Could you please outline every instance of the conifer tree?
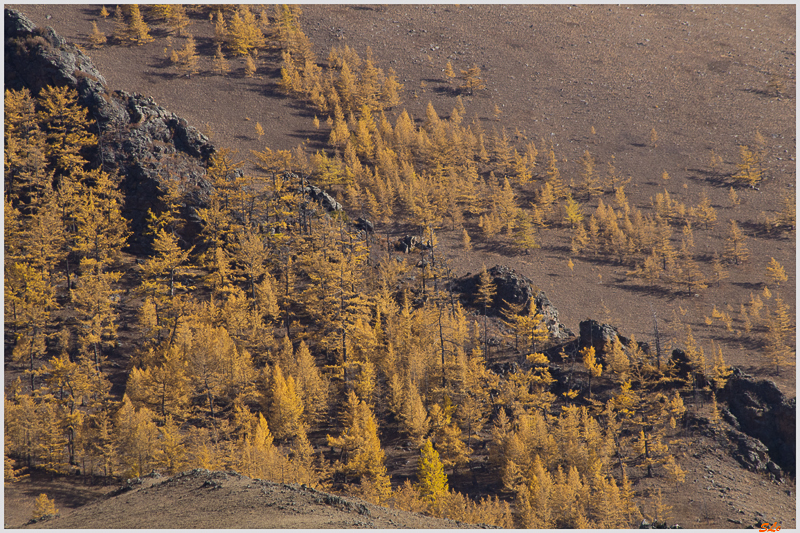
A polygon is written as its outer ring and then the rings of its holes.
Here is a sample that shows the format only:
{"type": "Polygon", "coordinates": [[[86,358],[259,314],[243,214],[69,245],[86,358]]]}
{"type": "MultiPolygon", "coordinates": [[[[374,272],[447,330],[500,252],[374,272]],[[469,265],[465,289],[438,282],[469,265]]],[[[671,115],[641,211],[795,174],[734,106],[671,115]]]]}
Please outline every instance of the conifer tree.
{"type": "Polygon", "coordinates": [[[171,60],[177,69],[182,73],[188,76],[199,73],[199,69],[198,65],[199,57],[196,51],[196,47],[194,37],[190,34],[187,38],[183,49],[179,50],[174,50],[171,56],[171,60]]]}
{"type": "Polygon", "coordinates": [[[421,498],[426,501],[436,513],[439,509],[443,498],[449,491],[447,476],[445,475],[443,465],[439,458],[439,453],[434,449],[430,439],[427,439],[421,449],[417,468],[418,488],[421,498]]]}
{"type": "Polygon", "coordinates": [[[301,429],[304,406],[301,398],[297,392],[294,379],[291,375],[285,378],[280,366],[276,365],[273,370],[272,374],[271,397],[271,405],[269,418],[271,426],[275,435],[278,439],[286,439],[294,437],[301,429]]]}
{"type": "Polygon", "coordinates": [[[461,70],[461,75],[459,76],[463,83],[459,87],[459,89],[466,92],[470,95],[473,95],[475,91],[485,89],[486,86],[481,78],[481,69],[474,65],[466,70],[461,70]]]}
{"type": "Polygon", "coordinates": [[[476,303],[482,305],[484,314],[484,353],[488,353],[488,345],[487,312],[488,306],[493,305],[497,289],[491,276],[488,272],[484,264],[480,274],[476,297],[476,303]]]}
{"type": "Polygon", "coordinates": [[[129,34],[128,30],[128,26],[125,21],[123,9],[118,5],[117,5],[114,12],[113,21],[114,30],[113,31],[113,37],[116,42],[119,43],[126,41],[129,34]]]}
{"type": "Polygon", "coordinates": [[[737,165],[739,172],[732,177],[741,182],[747,183],[751,188],[755,188],[762,179],[761,163],[759,154],[754,152],[747,146],[739,145],[740,161],[737,165]]]}
{"type": "Polygon", "coordinates": [[[566,211],[565,219],[574,229],[583,219],[582,205],[579,203],[573,200],[571,193],[567,195],[565,206],[565,213],[566,211]]]}
{"type": "Polygon", "coordinates": [[[455,72],[450,61],[448,61],[444,69],[445,80],[449,84],[453,83],[456,76],[455,72]]]}
{"type": "Polygon", "coordinates": [[[772,256],[770,261],[766,268],[768,280],[779,286],[783,282],[788,281],[788,277],[783,266],[777,261],[772,256]]]}
{"type": "Polygon", "coordinates": [[[79,105],[77,91],[67,86],[61,87],[54,87],[48,86],[41,90],[38,99],[40,110],[37,115],[40,124],[47,137],[46,154],[53,168],[66,174],[85,165],[86,161],[79,152],[85,147],[93,145],[97,142],[96,137],[90,133],[91,123],[88,117],[87,109],[79,105]]]}
{"type": "Polygon", "coordinates": [[[446,397],[445,406],[443,409],[438,403],[431,406],[430,412],[431,426],[434,440],[441,455],[444,466],[456,468],[469,462],[469,451],[461,438],[461,430],[452,419],[453,406],[449,402],[449,398],[446,397]]]}
{"type": "Polygon", "coordinates": [[[738,265],[745,261],[749,258],[749,251],[746,246],[745,241],[745,237],[735,220],[731,220],[730,225],[729,234],[726,240],[725,249],[725,258],[730,261],[738,265]]]}
{"type": "Polygon", "coordinates": [[[34,505],[34,510],[32,516],[32,520],[39,520],[43,518],[50,517],[58,515],[59,511],[55,506],[55,501],[48,498],[46,494],[42,493],[36,498],[34,505]]]}
{"type": "Polygon", "coordinates": [[[582,168],[581,173],[583,180],[582,186],[588,195],[590,199],[594,196],[599,195],[602,191],[601,181],[596,173],[596,163],[594,158],[587,149],[579,160],[582,168]]]}
{"type": "Polygon", "coordinates": [[[716,212],[706,194],[704,193],[701,201],[696,210],[696,215],[698,222],[702,223],[706,229],[716,221],[717,217],[716,212]]]}
{"type": "Polygon", "coordinates": [[[383,83],[380,95],[380,99],[384,109],[392,109],[398,106],[402,103],[400,95],[404,85],[399,83],[397,79],[397,75],[393,68],[389,68],[388,74],[383,83]]]}
{"type": "Polygon", "coordinates": [[[175,296],[175,291],[185,288],[183,284],[176,279],[179,269],[188,259],[193,247],[188,250],[182,250],[178,244],[176,237],[163,229],[158,229],[153,246],[157,255],[147,260],[144,265],[143,272],[147,281],[142,286],[147,292],[152,291],[156,294],[167,295],[171,298],[175,296]]]}
{"type": "Polygon", "coordinates": [[[257,68],[255,62],[250,54],[245,56],[245,66],[244,70],[245,74],[245,77],[251,78],[255,76],[257,68]]]}
{"type": "Polygon", "coordinates": [[[340,437],[335,438],[328,435],[328,445],[342,448],[348,459],[344,467],[347,472],[360,477],[366,477],[375,487],[381,501],[390,495],[391,487],[384,463],[385,456],[380,444],[377,432],[377,424],[375,417],[367,404],[363,401],[356,398],[355,393],[351,391],[348,398],[348,411],[344,430],[340,437]]]}
{"type": "Polygon", "coordinates": [[[233,14],[226,30],[227,42],[230,49],[233,54],[239,56],[245,56],[249,55],[251,50],[263,46],[264,42],[263,34],[255,18],[248,5],[240,5],[233,14]]]}
{"type": "Polygon", "coordinates": [[[128,33],[130,40],[134,42],[138,45],[142,45],[153,41],[154,39],[149,33],[149,28],[147,24],[143,19],[138,4],[132,4],[129,6],[130,14],[130,20],[128,24],[128,33]]]}
{"type": "Polygon", "coordinates": [[[147,408],[143,407],[137,410],[133,406],[125,394],[120,409],[117,413],[115,423],[115,436],[116,446],[119,451],[119,459],[125,469],[123,474],[127,477],[138,477],[150,471],[156,449],[157,439],[157,429],[152,420],[153,415],[147,408]]]}
{"type": "Polygon", "coordinates": [[[600,378],[603,368],[596,360],[595,354],[595,350],[593,346],[590,346],[585,348],[581,349],[581,353],[584,365],[586,366],[589,376],[589,394],[591,397],[591,385],[592,377],[600,378]]]}
{"type": "Polygon", "coordinates": [[[167,15],[167,22],[170,28],[170,32],[175,33],[179,36],[184,36],[186,27],[188,27],[191,23],[182,4],[173,4],[169,6],[169,11],[167,15]]]}
{"type": "Polygon", "coordinates": [[[406,380],[405,386],[403,392],[402,410],[400,416],[404,429],[409,435],[416,446],[420,446],[428,432],[430,423],[430,419],[426,411],[417,387],[412,381],[406,380]]]}
{"type": "Polygon", "coordinates": [[[514,244],[517,249],[523,251],[527,255],[531,252],[529,251],[540,247],[536,240],[535,229],[529,214],[519,209],[516,215],[514,226],[514,244]]]}
{"type": "Polygon", "coordinates": [[[93,48],[100,48],[106,43],[107,39],[104,33],[100,32],[97,26],[96,22],[92,21],[92,30],[89,36],[89,41],[93,48]]]}
{"type": "Polygon", "coordinates": [[[182,442],[182,438],[179,425],[175,423],[171,415],[168,415],[163,426],[158,428],[160,435],[160,439],[155,454],[154,460],[156,466],[171,475],[175,474],[181,471],[186,464],[185,459],[186,452],[182,442]]]}
{"type": "Polygon", "coordinates": [[[328,392],[329,384],[317,366],[305,342],[301,341],[294,354],[294,364],[291,371],[295,381],[297,391],[303,402],[306,420],[315,421],[327,411],[328,405],[328,392]]]}
{"type": "Polygon", "coordinates": [[[83,352],[92,354],[96,372],[100,373],[100,364],[105,359],[102,354],[102,348],[114,342],[117,330],[114,297],[120,291],[113,288],[113,284],[119,281],[122,273],[109,273],[100,271],[99,266],[92,268],[85,259],[82,263],[82,274],[78,279],[76,288],[73,293],[73,301],[80,327],[78,334],[79,343],[83,352]]]}
{"type": "Polygon", "coordinates": [[[225,57],[223,53],[221,44],[218,44],[216,50],[214,58],[212,62],[213,67],[213,71],[218,74],[224,75],[230,72],[230,66],[228,61],[225,57]]]}

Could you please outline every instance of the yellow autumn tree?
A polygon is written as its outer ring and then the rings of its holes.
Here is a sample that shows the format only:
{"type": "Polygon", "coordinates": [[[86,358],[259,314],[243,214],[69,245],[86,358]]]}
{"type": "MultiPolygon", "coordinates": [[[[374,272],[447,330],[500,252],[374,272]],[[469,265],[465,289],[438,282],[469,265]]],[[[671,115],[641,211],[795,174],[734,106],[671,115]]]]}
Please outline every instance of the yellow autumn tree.
{"type": "Polygon", "coordinates": [[[474,65],[466,70],[461,70],[461,75],[459,76],[462,82],[458,89],[466,92],[471,95],[476,91],[485,89],[486,85],[481,78],[481,69],[476,65],[474,65]]]}
{"type": "Polygon", "coordinates": [[[41,493],[34,502],[34,510],[32,516],[32,520],[38,520],[49,517],[55,516],[60,512],[55,506],[55,501],[47,497],[47,494],[41,493]]]}
{"type": "Polygon", "coordinates": [[[449,490],[447,477],[444,472],[444,468],[442,463],[439,458],[439,454],[434,448],[429,438],[421,449],[417,468],[418,488],[421,498],[428,503],[433,512],[438,514],[442,499],[446,496],[449,490]]]}
{"type": "Polygon", "coordinates": [[[381,501],[391,495],[391,487],[384,462],[385,456],[380,444],[377,422],[374,415],[368,405],[362,400],[358,400],[354,392],[350,391],[347,404],[349,408],[346,414],[346,422],[342,434],[338,437],[327,436],[328,445],[340,448],[346,457],[346,463],[339,467],[346,472],[358,477],[365,477],[375,486],[381,501]]]}
{"type": "Polygon", "coordinates": [[[297,391],[294,378],[290,376],[284,378],[283,371],[279,365],[275,365],[272,374],[271,399],[269,414],[269,421],[275,435],[278,439],[287,439],[295,436],[303,425],[302,418],[304,408],[302,400],[297,391]]]}

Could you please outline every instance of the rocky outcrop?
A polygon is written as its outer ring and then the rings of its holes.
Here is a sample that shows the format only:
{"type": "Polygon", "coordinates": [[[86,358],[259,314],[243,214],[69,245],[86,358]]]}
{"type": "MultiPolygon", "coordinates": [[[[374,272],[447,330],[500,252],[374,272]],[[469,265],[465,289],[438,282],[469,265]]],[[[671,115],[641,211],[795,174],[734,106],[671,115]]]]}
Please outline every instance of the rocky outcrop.
{"type": "MultiPolygon", "coordinates": [[[[775,464],[772,470],[777,466],[795,475],[796,469],[796,398],[788,399],[771,380],[758,380],[734,367],[733,373],[722,390],[718,394],[718,399],[727,403],[727,408],[736,419],[741,432],[763,443],[769,451],[769,456],[775,464]]],[[[768,459],[757,453],[759,461],[755,464],[767,469],[768,459]]],[[[754,457],[745,450],[748,459],[752,461],[754,457]]]]}
{"type": "MultiPolygon", "coordinates": [[[[603,324],[591,319],[587,320],[581,321],[579,325],[580,337],[579,348],[593,346],[597,357],[603,362],[606,353],[617,340],[626,347],[630,346],[631,339],[620,334],[617,327],[607,324],[603,324]]],[[[637,342],[638,348],[648,355],[650,352],[650,347],[648,343],[644,342],[637,342]]]]}
{"type": "Polygon", "coordinates": [[[193,216],[196,208],[203,206],[210,187],[204,167],[215,150],[209,140],[184,120],[155,103],[151,97],[111,90],[88,56],[62,38],[51,28],[39,29],[21,13],[12,9],[5,9],[5,86],[9,89],[19,90],[26,86],[34,95],[47,86],[67,86],[77,90],[79,103],[88,108],[90,117],[96,120],[100,141],[92,163],[108,171],[117,171],[122,178],[122,188],[126,198],[123,215],[131,221],[132,236],[128,241],[135,252],[147,246],[145,235],[147,209],[161,210],[164,206],[160,199],[169,182],[178,190],[182,213],[189,222],[184,237],[190,241],[201,227],[193,216]]]}
{"type": "Polygon", "coordinates": [[[318,203],[328,212],[339,212],[343,211],[343,207],[335,198],[325,191],[315,186],[310,186],[305,188],[306,194],[313,200],[318,203]]]}
{"type": "MultiPolygon", "coordinates": [[[[503,306],[503,301],[515,304],[525,305],[532,299],[534,300],[537,310],[543,317],[551,336],[555,340],[562,341],[573,336],[572,331],[560,323],[557,309],[549,300],[543,291],[538,290],[529,279],[504,266],[497,265],[488,270],[497,289],[493,305],[486,311],[490,314],[498,315],[503,306]]],[[[474,300],[479,282],[480,274],[471,275],[467,274],[454,282],[454,289],[464,295],[465,303],[469,305],[476,305],[474,300]]]]}

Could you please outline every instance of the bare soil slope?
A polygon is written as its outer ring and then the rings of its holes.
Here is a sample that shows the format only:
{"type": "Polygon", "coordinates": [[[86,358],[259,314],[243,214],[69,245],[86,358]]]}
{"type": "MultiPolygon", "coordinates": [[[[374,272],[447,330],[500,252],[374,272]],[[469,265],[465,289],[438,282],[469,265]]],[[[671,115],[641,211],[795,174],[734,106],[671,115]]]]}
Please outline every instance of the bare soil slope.
{"type": "MultiPolygon", "coordinates": [[[[335,496],[303,486],[287,485],[252,479],[233,473],[193,470],[167,478],[157,475],[136,479],[89,504],[71,511],[66,509],[57,517],[28,524],[25,528],[70,529],[142,528],[155,529],[195,528],[232,529],[344,529],[359,528],[382,529],[393,528],[444,529],[472,527],[449,520],[441,520],[403,511],[397,511],[373,505],[354,498],[335,496]]],[[[6,526],[19,527],[21,523],[18,516],[16,521],[5,520],[6,526]]]]}

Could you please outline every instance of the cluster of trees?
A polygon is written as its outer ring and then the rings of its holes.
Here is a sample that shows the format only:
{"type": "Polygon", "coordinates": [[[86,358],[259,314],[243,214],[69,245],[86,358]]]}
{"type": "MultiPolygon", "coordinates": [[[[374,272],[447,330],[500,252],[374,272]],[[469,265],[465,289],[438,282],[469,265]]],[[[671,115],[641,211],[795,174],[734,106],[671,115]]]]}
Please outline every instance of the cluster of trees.
{"type": "MultiPolygon", "coordinates": [[[[282,173],[301,153],[258,151],[259,174],[252,176],[237,171],[240,166],[227,151],[214,155],[207,172],[215,185],[206,207],[197,211],[205,226],[196,243],[182,242],[178,179],[164,186],[164,210],[149,214],[154,251],[137,268],[128,297],[140,298],[135,343],[118,346],[119,303],[122,296],[120,258],[129,230],[120,213],[122,199],[115,176],[89,168],[86,157],[97,141],[89,132],[92,127],[73,90],[46,88],[36,99],[26,91],[6,92],[5,305],[7,330],[14,335],[12,356],[26,374],[8,389],[5,406],[6,456],[59,473],[77,468],[87,473],[134,476],[156,469],[170,474],[189,467],[230,468],[255,477],[326,486],[335,472],[372,500],[446,516],[510,525],[512,518],[508,505],[496,499],[475,502],[440,487],[444,470],[469,467],[477,444],[488,439],[503,447],[506,441],[486,436],[492,412],[499,408],[500,426],[512,432],[530,416],[543,416],[557,427],[561,422],[546,415],[557,401],[550,391],[549,361],[540,351],[547,336],[534,307],[525,310],[507,306],[506,317],[530,359],[530,368],[502,378],[488,369],[485,359],[486,329],[445,292],[445,262],[430,270],[429,300],[415,307],[397,287],[407,268],[385,255],[376,260],[364,233],[355,233],[342,217],[321,217],[311,212],[298,175],[282,173]],[[420,482],[392,490],[380,438],[391,425],[421,448],[420,482]],[[333,415],[341,428],[326,439],[338,456],[331,461],[312,445],[308,435],[333,415]],[[129,371],[123,398],[111,396],[109,354],[129,371]],[[441,471],[437,482],[426,469],[441,471]]],[[[598,510],[582,509],[578,515],[565,511],[563,522],[613,523],[598,510]]],[[[612,495],[618,485],[609,469],[594,474],[592,491],[612,495]]],[[[490,276],[483,275],[480,290],[485,306],[496,302],[490,276]]],[[[331,158],[321,153],[303,164],[322,169],[331,158]]],[[[546,464],[555,485],[561,484],[556,463],[546,464]]],[[[433,259],[436,233],[429,233],[433,259]]]]}

